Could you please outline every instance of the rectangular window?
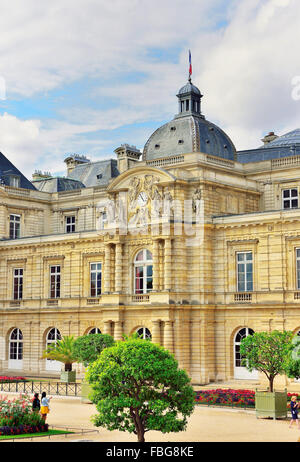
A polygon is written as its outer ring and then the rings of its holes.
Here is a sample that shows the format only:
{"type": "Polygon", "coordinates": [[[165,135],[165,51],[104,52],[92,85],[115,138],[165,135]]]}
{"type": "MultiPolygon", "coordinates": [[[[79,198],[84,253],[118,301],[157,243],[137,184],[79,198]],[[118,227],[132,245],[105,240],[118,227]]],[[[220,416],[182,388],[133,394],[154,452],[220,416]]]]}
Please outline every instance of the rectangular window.
{"type": "Polygon", "coordinates": [[[9,233],[10,239],[15,239],[20,238],[20,230],[21,216],[12,214],[11,216],[10,214],[10,231],[9,233]]]}
{"type": "Polygon", "coordinates": [[[242,252],[237,254],[237,292],[246,292],[253,291],[253,259],[252,252],[242,252]]]}
{"type": "Polygon", "coordinates": [[[102,273],[102,264],[100,263],[91,263],[90,266],[90,291],[91,297],[96,297],[101,295],[101,291],[102,273]]]}
{"type": "Polygon", "coordinates": [[[186,100],[186,111],[189,111],[189,100],[186,100]]]}
{"type": "Polygon", "coordinates": [[[298,208],[298,189],[294,188],[295,189],[290,189],[284,190],[282,191],[283,209],[298,208]]]}
{"type": "Polygon", "coordinates": [[[50,269],[50,298],[60,298],[61,278],[61,267],[59,266],[51,266],[50,269]]]}
{"type": "Polygon", "coordinates": [[[300,249],[296,249],[296,265],[297,281],[297,289],[300,290],[300,249]]]}
{"type": "Polygon", "coordinates": [[[66,219],[66,233],[74,233],[75,231],[75,225],[76,221],[75,216],[67,216],[66,219]]]}
{"type": "Polygon", "coordinates": [[[23,269],[14,269],[13,272],[13,299],[15,300],[19,300],[23,298],[23,269]]]}

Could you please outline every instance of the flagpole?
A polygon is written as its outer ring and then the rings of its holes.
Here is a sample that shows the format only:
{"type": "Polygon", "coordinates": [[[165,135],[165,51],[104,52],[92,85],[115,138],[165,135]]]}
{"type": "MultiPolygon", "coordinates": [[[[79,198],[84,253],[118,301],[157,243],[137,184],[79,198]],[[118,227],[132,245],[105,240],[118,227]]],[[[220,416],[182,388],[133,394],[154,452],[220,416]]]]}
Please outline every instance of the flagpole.
{"type": "Polygon", "coordinates": [[[189,76],[188,80],[191,84],[192,67],[191,56],[191,52],[189,49],[189,76]]]}

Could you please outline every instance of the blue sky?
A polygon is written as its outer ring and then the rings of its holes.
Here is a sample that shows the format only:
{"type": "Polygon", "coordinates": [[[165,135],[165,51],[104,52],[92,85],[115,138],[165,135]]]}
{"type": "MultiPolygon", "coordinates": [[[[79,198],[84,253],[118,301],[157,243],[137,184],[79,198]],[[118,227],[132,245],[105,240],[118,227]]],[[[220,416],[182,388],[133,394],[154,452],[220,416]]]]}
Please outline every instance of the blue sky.
{"type": "Polygon", "coordinates": [[[300,2],[296,0],[185,0],[151,0],[76,0],[54,0],[49,4],[35,0],[12,0],[8,3],[4,0],[0,0],[1,53],[0,76],[6,83],[6,99],[0,99],[0,150],[30,178],[35,169],[50,171],[54,174],[65,174],[64,158],[71,153],[85,154],[92,160],[114,157],[114,150],[122,143],[133,144],[142,150],[150,134],[162,124],[173,118],[177,111],[177,90],[186,83],[188,75],[188,49],[192,50],[193,80],[204,95],[202,108],[206,118],[218,124],[230,135],[238,150],[259,146],[261,137],[272,130],[279,134],[299,127],[299,102],[291,98],[291,79],[300,73],[297,48],[300,32],[300,2]]]}

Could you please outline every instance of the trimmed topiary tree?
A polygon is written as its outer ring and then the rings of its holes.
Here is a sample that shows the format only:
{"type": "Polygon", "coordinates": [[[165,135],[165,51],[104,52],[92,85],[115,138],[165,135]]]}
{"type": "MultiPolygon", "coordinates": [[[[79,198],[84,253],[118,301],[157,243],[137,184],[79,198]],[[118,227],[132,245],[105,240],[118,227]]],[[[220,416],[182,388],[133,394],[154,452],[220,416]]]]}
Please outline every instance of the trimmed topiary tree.
{"type": "Polygon", "coordinates": [[[103,349],[111,346],[115,343],[114,338],[107,334],[92,334],[90,335],[84,335],[77,338],[74,342],[73,347],[73,351],[74,355],[77,359],[77,361],[83,363],[86,368],[89,364],[97,360],[103,349]]]}
{"type": "Polygon", "coordinates": [[[104,349],[97,361],[90,365],[87,375],[87,379],[93,388],[92,400],[96,405],[98,413],[93,419],[95,425],[112,430],[128,431],[137,435],[138,442],[145,442],[145,432],[153,429],[164,433],[184,431],[187,424],[187,417],[192,414],[195,404],[195,394],[190,383],[190,379],[185,371],[178,369],[178,363],[167,350],[149,341],[130,337],[123,342],[118,342],[112,347],[104,349]]]}
{"type": "Polygon", "coordinates": [[[273,385],[275,377],[286,372],[286,365],[291,347],[291,343],[293,335],[291,331],[279,331],[275,330],[271,332],[257,332],[243,339],[241,343],[240,352],[243,357],[242,365],[246,366],[249,371],[257,370],[263,372],[268,379],[270,392],[273,392],[273,385]]]}
{"type": "Polygon", "coordinates": [[[290,378],[300,379],[300,337],[297,335],[293,337],[292,342],[292,346],[285,369],[286,371],[287,376],[290,378]]]}

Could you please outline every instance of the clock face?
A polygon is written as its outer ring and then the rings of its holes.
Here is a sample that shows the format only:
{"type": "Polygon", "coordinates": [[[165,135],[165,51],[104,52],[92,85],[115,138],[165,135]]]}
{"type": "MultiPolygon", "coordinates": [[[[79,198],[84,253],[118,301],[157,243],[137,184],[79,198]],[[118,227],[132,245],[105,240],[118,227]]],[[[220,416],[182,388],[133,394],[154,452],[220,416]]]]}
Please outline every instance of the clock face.
{"type": "Polygon", "coordinates": [[[139,193],[138,198],[138,204],[141,206],[145,206],[148,200],[148,196],[147,196],[146,192],[143,191],[139,193]]]}

